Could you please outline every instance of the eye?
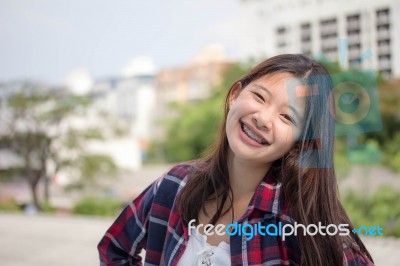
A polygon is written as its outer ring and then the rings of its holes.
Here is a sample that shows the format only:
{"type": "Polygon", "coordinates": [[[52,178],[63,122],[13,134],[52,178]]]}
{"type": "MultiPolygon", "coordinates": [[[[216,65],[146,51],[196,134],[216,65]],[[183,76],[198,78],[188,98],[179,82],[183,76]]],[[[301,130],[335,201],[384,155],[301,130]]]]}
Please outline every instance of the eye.
{"type": "Polygon", "coordinates": [[[296,125],[295,121],[290,115],[286,114],[282,114],[282,115],[285,119],[286,120],[295,125],[296,125]]]}
{"type": "Polygon", "coordinates": [[[264,102],[265,102],[265,101],[264,97],[260,94],[256,92],[252,92],[253,94],[257,96],[257,98],[258,98],[264,102]]]}

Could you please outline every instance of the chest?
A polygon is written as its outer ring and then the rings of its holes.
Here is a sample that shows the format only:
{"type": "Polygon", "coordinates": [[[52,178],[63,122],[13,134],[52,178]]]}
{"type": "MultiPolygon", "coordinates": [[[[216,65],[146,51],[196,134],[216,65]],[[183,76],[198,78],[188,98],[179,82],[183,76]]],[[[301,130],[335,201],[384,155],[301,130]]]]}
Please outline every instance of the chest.
{"type": "MultiPolygon", "coordinates": [[[[231,265],[261,265],[267,263],[270,265],[280,265],[286,263],[289,265],[296,265],[296,263],[300,264],[301,256],[300,250],[298,245],[297,238],[294,236],[286,237],[285,241],[277,234],[260,234],[260,231],[265,230],[265,227],[272,224],[276,225],[276,228],[280,226],[279,221],[271,217],[271,219],[253,219],[244,223],[237,223],[232,235],[227,235],[221,238],[207,236],[207,242],[211,245],[224,245],[224,242],[228,243],[230,256],[231,265]]],[[[176,265],[183,256],[188,247],[189,241],[188,241],[174,247],[174,248],[178,247],[176,256],[169,265],[176,265]]]]}
{"type": "Polygon", "coordinates": [[[245,213],[247,209],[248,205],[250,199],[246,199],[236,203],[229,210],[229,206],[227,204],[223,209],[222,214],[219,218],[214,225],[209,224],[214,215],[217,211],[217,206],[215,202],[212,202],[205,205],[205,209],[200,211],[198,221],[197,228],[198,232],[205,236],[206,236],[207,243],[213,246],[218,246],[221,242],[230,243],[230,236],[225,230],[228,226],[241,218],[245,213]]]}

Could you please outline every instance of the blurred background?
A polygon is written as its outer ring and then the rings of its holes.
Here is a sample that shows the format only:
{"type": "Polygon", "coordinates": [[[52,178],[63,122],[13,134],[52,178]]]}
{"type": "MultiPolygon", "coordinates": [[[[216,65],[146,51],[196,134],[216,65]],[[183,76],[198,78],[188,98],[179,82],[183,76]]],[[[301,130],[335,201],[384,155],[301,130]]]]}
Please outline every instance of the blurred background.
{"type": "Polygon", "coordinates": [[[225,93],[232,83],[258,62],[273,55],[284,53],[302,53],[321,61],[331,72],[335,83],[338,115],[335,144],[335,164],[342,201],[355,226],[382,226],[384,237],[364,236],[364,240],[377,265],[400,265],[395,255],[400,247],[400,77],[400,2],[396,0],[281,0],[159,1],[98,1],[0,0],[0,219],[0,259],[4,265],[98,265],[97,244],[123,206],[140,193],[143,189],[177,162],[199,158],[213,141],[221,120],[225,93]]]}

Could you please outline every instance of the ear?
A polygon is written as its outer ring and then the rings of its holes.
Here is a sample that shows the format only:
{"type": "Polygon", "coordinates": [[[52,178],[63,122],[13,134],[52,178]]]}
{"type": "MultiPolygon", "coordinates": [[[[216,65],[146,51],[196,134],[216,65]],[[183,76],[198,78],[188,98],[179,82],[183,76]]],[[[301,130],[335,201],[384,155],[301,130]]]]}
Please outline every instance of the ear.
{"type": "Polygon", "coordinates": [[[240,81],[238,82],[236,82],[231,88],[229,95],[229,105],[233,104],[236,99],[240,93],[242,89],[242,85],[240,81]]]}

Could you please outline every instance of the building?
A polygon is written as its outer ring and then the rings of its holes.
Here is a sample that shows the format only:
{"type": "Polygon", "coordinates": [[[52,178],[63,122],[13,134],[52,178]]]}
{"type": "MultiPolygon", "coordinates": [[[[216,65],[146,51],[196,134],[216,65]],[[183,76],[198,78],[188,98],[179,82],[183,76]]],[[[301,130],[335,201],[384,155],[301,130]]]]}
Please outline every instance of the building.
{"type": "Polygon", "coordinates": [[[150,142],[163,136],[163,128],[158,126],[157,121],[173,116],[173,111],[169,108],[171,103],[194,101],[204,99],[210,96],[212,88],[221,81],[223,72],[233,63],[226,59],[222,48],[215,45],[206,48],[187,65],[180,67],[166,69],[156,72],[155,68],[149,58],[136,58],[122,71],[121,76],[95,81],[89,95],[94,99],[96,109],[104,110],[108,114],[118,119],[122,119],[131,126],[128,136],[95,143],[90,147],[92,151],[110,155],[121,168],[135,170],[140,168],[148,150],[150,142]]]}
{"type": "MultiPolygon", "coordinates": [[[[200,100],[205,99],[210,96],[213,87],[217,85],[222,79],[224,73],[233,62],[225,58],[224,52],[223,48],[217,45],[211,45],[204,48],[199,55],[198,55],[186,65],[180,67],[164,69],[158,72],[156,79],[156,85],[157,91],[156,95],[157,109],[157,119],[160,120],[173,116],[173,111],[169,108],[171,103],[180,103],[200,100]]],[[[159,136],[163,135],[158,131],[159,136]]]]}
{"type": "MultiPolygon", "coordinates": [[[[150,141],[154,135],[153,123],[154,119],[155,102],[156,98],[155,93],[155,75],[154,71],[138,72],[134,72],[127,74],[125,73],[122,77],[99,80],[95,82],[91,90],[90,95],[94,98],[96,108],[102,110],[117,120],[123,120],[129,127],[129,131],[126,136],[109,140],[99,143],[94,144],[91,148],[96,151],[111,155],[118,165],[123,168],[128,169],[135,170],[140,168],[150,141]]],[[[146,67],[141,68],[146,70],[146,67]]]]}
{"type": "Polygon", "coordinates": [[[313,56],[324,56],[333,61],[338,61],[343,67],[360,66],[366,69],[373,69],[378,71],[385,77],[400,77],[400,71],[400,20],[400,0],[382,0],[378,1],[372,0],[240,0],[243,8],[243,45],[243,57],[267,57],[278,54],[287,53],[301,53],[313,56]]]}

